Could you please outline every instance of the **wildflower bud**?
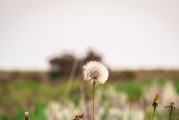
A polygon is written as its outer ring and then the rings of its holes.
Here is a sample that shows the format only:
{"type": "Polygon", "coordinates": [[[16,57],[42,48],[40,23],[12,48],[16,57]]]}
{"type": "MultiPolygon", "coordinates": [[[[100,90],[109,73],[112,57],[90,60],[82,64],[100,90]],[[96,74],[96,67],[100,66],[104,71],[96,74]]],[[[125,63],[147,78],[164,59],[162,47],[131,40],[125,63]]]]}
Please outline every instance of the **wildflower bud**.
{"type": "Polygon", "coordinates": [[[156,93],[156,96],[152,104],[152,105],[154,108],[158,107],[159,103],[159,97],[156,93]]]}
{"type": "Polygon", "coordinates": [[[25,120],[29,120],[29,113],[27,112],[25,112],[25,120]]]}

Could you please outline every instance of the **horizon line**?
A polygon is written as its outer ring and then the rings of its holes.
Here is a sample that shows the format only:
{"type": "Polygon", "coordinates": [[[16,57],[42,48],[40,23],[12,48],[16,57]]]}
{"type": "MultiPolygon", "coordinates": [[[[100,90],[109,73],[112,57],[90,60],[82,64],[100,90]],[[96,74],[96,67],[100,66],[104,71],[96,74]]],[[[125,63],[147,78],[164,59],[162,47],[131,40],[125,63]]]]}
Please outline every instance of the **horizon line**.
{"type": "MultiPolygon", "coordinates": [[[[108,66],[109,69],[115,71],[126,71],[124,70],[129,71],[127,70],[131,71],[144,70],[150,70],[148,71],[157,70],[179,70],[179,66],[150,66],[152,67],[146,66],[120,66],[116,67],[108,66]]],[[[28,67],[0,67],[0,71],[10,71],[8,72],[13,71],[28,71],[26,72],[31,71],[49,71],[50,69],[50,67],[40,67],[42,68],[38,67],[30,67],[32,68],[28,67]]]]}

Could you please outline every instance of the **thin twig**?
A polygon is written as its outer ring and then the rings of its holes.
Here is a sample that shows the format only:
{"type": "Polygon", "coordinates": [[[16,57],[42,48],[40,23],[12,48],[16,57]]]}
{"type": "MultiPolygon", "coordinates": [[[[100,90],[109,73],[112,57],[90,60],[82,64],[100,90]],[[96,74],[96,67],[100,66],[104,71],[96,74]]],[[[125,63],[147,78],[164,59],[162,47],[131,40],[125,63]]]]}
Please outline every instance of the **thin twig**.
{"type": "Polygon", "coordinates": [[[169,120],[171,120],[172,116],[173,108],[173,106],[171,106],[170,113],[169,120]]]}
{"type": "Polygon", "coordinates": [[[168,107],[170,111],[169,120],[171,120],[172,116],[172,112],[174,114],[175,109],[179,109],[174,106],[174,102],[171,102],[171,105],[165,106],[166,109],[168,107]]]}
{"type": "Polygon", "coordinates": [[[74,59],[74,60],[71,71],[70,72],[70,73],[67,84],[63,98],[65,102],[66,101],[69,95],[69,93],[71,89],[73,82],[74,76],[75,78],[75,73],[77,70],[77,69],[79,62],[77,59],[74,59]]]}

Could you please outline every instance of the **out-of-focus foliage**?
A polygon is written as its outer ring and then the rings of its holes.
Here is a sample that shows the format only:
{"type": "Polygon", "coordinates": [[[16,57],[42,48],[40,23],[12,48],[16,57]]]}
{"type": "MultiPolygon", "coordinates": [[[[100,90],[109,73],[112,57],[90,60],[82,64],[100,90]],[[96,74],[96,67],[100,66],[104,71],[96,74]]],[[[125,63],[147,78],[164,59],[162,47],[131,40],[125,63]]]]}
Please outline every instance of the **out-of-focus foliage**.
{"type": "MultiPolygon", "coordinates": [[[[0,120],[12,120],[23,119],[25,111],[29,111],[31,119],[47,119],[46,113],[49,106],[48,106],[51,101],[57,102],[60,106],[60,108],[67,107],[67,108],[61,111],[61,113],[65,113],[63,115],[69,114],[68,107],[70,108],[72,112],[70,112],[70,116],[73,116],[82,112],[86,109],[84,105],[85,105],[85,100],[82,93],[86,92],[85,95],[87,100],[86,102],[91,106],[92,95],[91,97],[92,90],[90,86],[88,85],[84,87],[87,91],[82,90],[82,81],[78,80],[72,81],[72,86],[66,99],[64,99],[64,95],[66,92],[66,87],[68,87],[68,83],[64,81],[47,82],[42,82],[31,80],[18,80],[5,83],[0,83],[0,120]],[[73,109],[75,109],[74,114],[73,109]]],[[[135,114],[140,114],[141,118],[150,119],[153,110],[151,104],[154,96],[155,97],[156,91],[160,95],[162,104],[160,102],[157,112],[156,117],[164,120],[162,114],[165,113],[167,119],[168,112],[163,108],[164,103],[166,103],[171,97],[171,100],[175,99],[175,102],[178,98],[179,94],[178,88],[179,84],[178,80],[171,82],[176,84],[168,84],[165,79],[159,79],[158,78],[151,80],[147,80],[139,81],[141,80],[129,81],[121,81],[111,82],[107,81],[107,83],[103,85],[98,85],[96,94],[97,102],[98,109],[99,109],[98,118],[102,118],[107,119],[109,118],[114,119],[121,118],[124,113],[126,116],[130,115],[132,116],[133,111],[138,112],[135,114]],[[171,95],[167,100],[166,98],[165,93],[169,93],[171,95]],[[154,83],[157,83],[156,88],[154,83]]],[[[177,113],[175,117],[177,120],[177,113]]]]}

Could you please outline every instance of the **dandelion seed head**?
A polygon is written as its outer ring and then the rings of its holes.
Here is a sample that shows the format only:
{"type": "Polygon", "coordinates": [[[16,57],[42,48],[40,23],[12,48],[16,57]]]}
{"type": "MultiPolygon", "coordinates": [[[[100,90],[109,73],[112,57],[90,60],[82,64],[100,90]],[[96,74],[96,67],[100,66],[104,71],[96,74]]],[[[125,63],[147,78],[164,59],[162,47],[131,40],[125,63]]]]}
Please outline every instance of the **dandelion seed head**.
{"type": "Polygon", "coordinates": [[[94,82],[102,84],[104,84],[108,78],[109,74],[108,70],[104,65],[97,61],[91,61],[89,62],[85,65],[83,67],[83,78],[84,80],[89,82],[91,84],[94,82]]]}

